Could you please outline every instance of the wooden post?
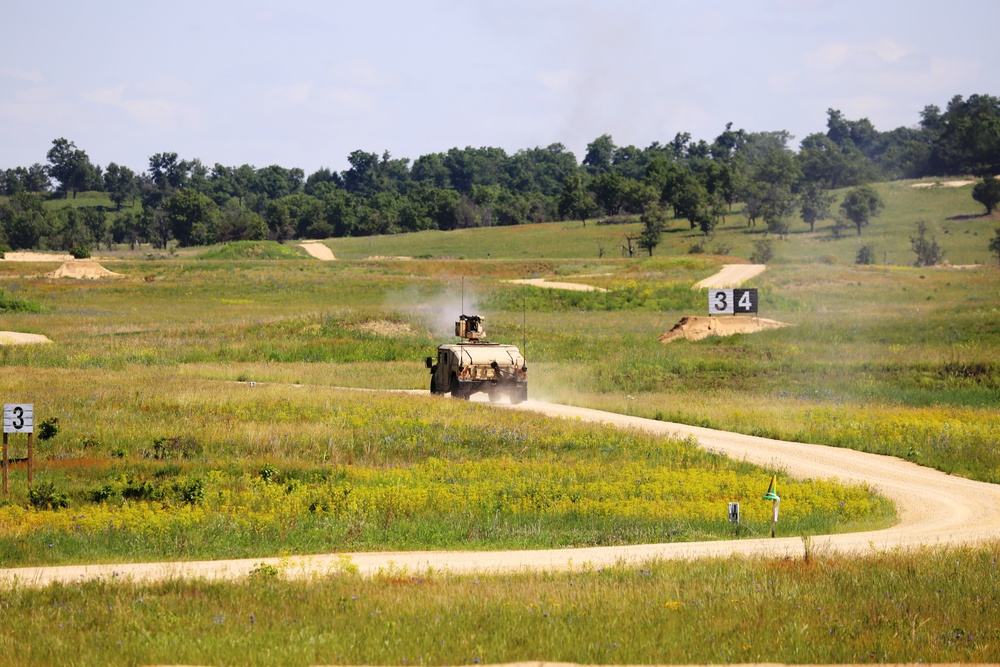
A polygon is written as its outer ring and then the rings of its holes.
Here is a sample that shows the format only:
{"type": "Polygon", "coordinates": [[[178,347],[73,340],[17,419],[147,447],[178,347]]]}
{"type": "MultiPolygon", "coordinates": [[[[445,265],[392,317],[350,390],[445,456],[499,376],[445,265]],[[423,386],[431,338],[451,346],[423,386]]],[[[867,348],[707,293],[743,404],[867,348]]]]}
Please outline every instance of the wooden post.
{"type": "Polygon", "coordinates": [[[5,497],[8,495],[8,469],[9,465],[8,452],[8,435],[5,431],[3,434],[3,470],[2,475],[3,493],[5,497]]]}
{"type": "Polygon", "coordinates": [[[27,471],[28,488],[31,489],[33,481],[33,432],[28,432],[28,438],[27,471]]]}

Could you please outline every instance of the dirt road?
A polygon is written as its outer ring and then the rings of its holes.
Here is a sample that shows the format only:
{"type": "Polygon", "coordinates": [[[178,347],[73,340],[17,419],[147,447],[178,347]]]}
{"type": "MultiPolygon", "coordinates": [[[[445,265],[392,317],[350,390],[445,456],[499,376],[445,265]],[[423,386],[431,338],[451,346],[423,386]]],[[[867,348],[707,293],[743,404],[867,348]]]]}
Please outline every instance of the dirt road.
{"type": "Polygon", "coordinates": [[[593,291],[606,292],[606,289],[586,284],[551,281],[546,279],[539,278],[535,279],[521,279],[507,280],[506,282],[517,284],[524,284],[539,287],[553,289],[559,289],[573,291],[593,291]]]}
{"type": "Polygon", "coordinates": [[[695,284],[693,289],[721,289],[729,287],[739,287],[745,282],[760,274],[766,269],[766,265],[758,264],[733,264],[724,266],[721,271],[695,284]]]}
{"type": "MultiPolygon", "coordinates": [[[[902,460],[838,448],[779,441],[529,400],[513,409],[531,410],[549,415],[658,433],[696,437],[703,447],[754,463],[778,466],[796,478],[836,478],[846,482],[867,483],[896,504],[900,522],[887,530],[816,537],[811,542],[815,553],[855,554],[925,546],[971,544],[1000,540],[1000,486],[955,477],[902,460]]],[[[262,562],[284,569],[287,576],[310,576],[341,571],[347,558],[365,576],[392,567],[420,573],[430,568],[455,572],[518,571],[529,569],[562,569],[588,565],[599,566],[653,559],[683,559],[734,554],[801,557],[805,547],[800,537],[546,550],[480,552],[391,552],[217,561],[0,569],[0,582],[20,581],[21,585],[44,585],[50,582],[129,577],[138,580],[155,580],[176,577],[202,577],[208,579],[231,579],[246,575],[262,562]]],[[[727,509],[720,503],[720,514],[727,509]]]]}

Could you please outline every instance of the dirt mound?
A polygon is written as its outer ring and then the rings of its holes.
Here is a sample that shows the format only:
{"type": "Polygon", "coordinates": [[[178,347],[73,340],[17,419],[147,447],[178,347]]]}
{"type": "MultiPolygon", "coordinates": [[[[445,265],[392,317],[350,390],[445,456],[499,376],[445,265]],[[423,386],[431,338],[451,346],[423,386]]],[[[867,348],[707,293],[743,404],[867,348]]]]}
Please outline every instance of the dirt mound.
{"type": "Polygon", "coordinates": [[[96,279],[106,277],[119,277],[124,275],[107,270],[96,261],[92,260],[75,260],[66,262],[54,271],[46,274],[47,277],[57,278],[61,278],[65,277],[79,279],[96,279]]]}
{"type": "Polygon", "coordinates": [[[700,340],[710,336],[725,336],[737,334],[756,333],[765,330],[790,326],[789,324],[769,319],[737,316],[725,317],[707,317],[685,316],[671,330],[660,336],[658,340],[662,343],[666,343],[683,338],[689,340],[700,340]]]}
{"type": "Polygon", "coordinates": [[[14,332],[0,331],[0,345],[10,345],[31,344],[52,343],[51,339],[41,334],[35,334],[14,332]]]}
{"type": "Polygon", "coordinates": [[[321,242],[305,242],[299,244],[307,253],[313,257],[322,261],[333,261],[337,259],[330,248],[321,242]]]}

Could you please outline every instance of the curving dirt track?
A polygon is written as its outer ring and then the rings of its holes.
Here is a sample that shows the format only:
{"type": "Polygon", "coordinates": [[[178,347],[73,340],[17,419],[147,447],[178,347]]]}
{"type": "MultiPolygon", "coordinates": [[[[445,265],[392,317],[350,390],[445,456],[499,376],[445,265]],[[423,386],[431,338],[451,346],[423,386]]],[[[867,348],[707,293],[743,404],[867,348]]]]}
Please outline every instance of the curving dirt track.
{"type": "Polygon", "coordinates": [[[731,264],[725,266],[717,273],[695,284],[693,289],[721,289],[729,287],[739,287],[745,282],[755,277],[767,269],[765,264],[731,264]]]}
{"type": "MultiPolygon", "coordinates": [[[[832,447],[786,442],[531,400],[512,409],[525,409],[549,415],[658,433],[695,437],[702,446],[740,460],[780,467],[796,478],[836,478],[846,482],[867,483],[896,504],[900,522],[887,530],[814,537],[811,548],[818,553],[852,554],[940,545],[976,544],[1000,539],[1000,486],[952,476],[899,459],[832,447]]],[[[772,557],[803,556],[804,544],[800,537],[546,550],[478,552],[396,552],[332,554],[299,557],[213,561],[0,569],[0,582],[39,586],[58,581],[120,577],[138,580],[153,580],[183,577],[226,579],[242,577],[263,562],[283,569],[287,576],[311,576],[341,571],[347,558],[365,576],[391,567],[421,572],[431,569],[455,572],[516,571],[531,569],[565,569],[589,564],[595,566],[652,559],[686,559],[737,554],[772,557]]]]}

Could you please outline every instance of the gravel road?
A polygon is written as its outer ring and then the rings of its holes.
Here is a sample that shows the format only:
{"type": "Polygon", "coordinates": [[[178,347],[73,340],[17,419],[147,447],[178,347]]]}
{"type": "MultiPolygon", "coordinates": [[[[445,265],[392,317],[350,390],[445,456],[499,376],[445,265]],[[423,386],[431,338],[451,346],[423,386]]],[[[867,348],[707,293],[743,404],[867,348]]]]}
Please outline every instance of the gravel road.
{"type": "MultiPolygon", "coordinates": [[[[751,463],[777,466],[796,478],[835,478],[845,482],[867,483],[896,504],[900,522],[886,530],[814,537],[811,547],[815,553],[852,555],[869,552],[943,545],[976,544],[1000,539],[1000,486],[952,476],[899,459],[838,448],[773,440],[530,400],[511,409],[529,410],[549,415],[669,435],[694,436],[702,446],[751,463]]],[[[390,567],[421,573],[430,568],[455,572],[518,571],[530,569],[564,569],[587,565],[600,566],[651,559],[686,559],[740,554],[773,557],[802,557],[805,543],[798,536],[747,540],[539,550],[478,552],[400,552],[354,553],[346,555],[362,574],[369,575],[390,567]]],[[[283,568],[287,576],[313,576],[342,570],[345,555],[327,554],[301,557],[207,561],[0,569],[0,581],[39,586],[57,581],[66,582],[103,578],[131,578],[135,580],[156,580],[177,577],[200,577],[208,579],[231,579],[244,576],[262,562],[283,568]]]]}
{"type": "Polygon", "coordinates": [[[721,289],[729,287],[739,287],[745,282],[757,276],[766,269],[766,265],[750,264],[733,264],[725,266],[717,273],[695,284],[693,289],[721,289]]]}

